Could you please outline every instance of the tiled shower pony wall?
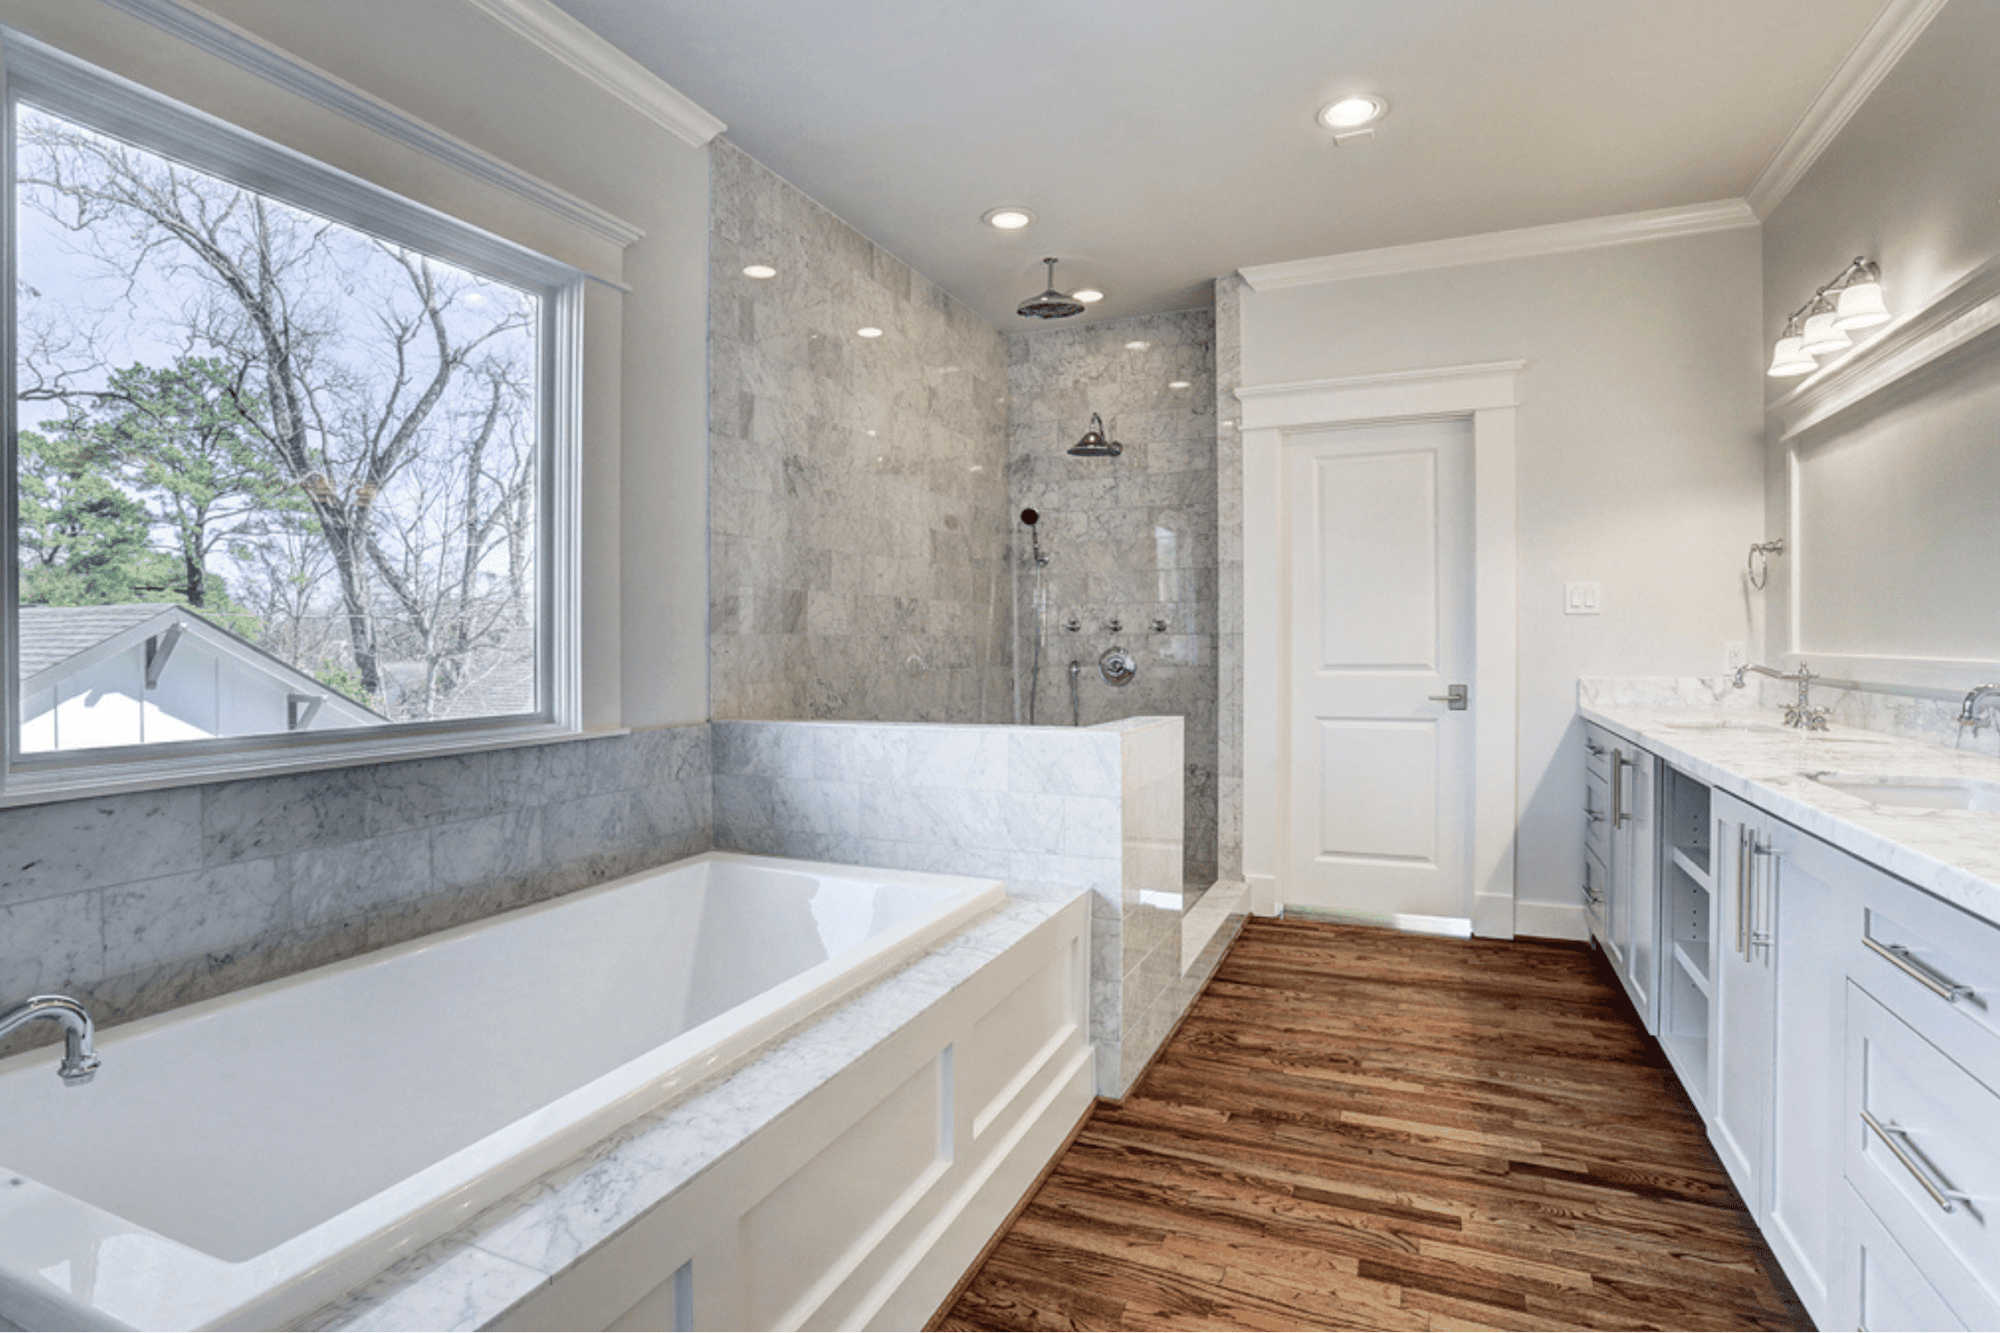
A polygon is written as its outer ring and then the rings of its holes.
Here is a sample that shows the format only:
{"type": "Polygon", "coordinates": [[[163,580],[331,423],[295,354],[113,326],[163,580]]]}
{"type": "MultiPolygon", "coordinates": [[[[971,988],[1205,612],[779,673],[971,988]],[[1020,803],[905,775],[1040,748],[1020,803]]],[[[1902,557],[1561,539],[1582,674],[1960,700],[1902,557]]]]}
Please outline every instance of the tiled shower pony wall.
{"type": "Polygon", "coordinates": [[[983,320],[726,141],[717,140],[711,157],[710,334],[711,716],[721,718],[1008,721],[1012,715],[1006,544],[1006,355],[1004,339],[983,320]],[[766,280],[744,276],[753,263],[777,270],[766,280]]]}
{"type": "Polygon", "coordinates": [[[716,845],[746,852],[1084,886],[1093,890],[1092,1029],[1101,1095],[1122,1097],[1199,990],[1240,924],[1240,916],[1204,940],[1197,958],[1183,959],[1181,718],[1139,718],[1085,729],[1068,728],[718,721],[714,724],[716,845]]]}
{"type": "Polygon", "coordinates": [[[1069,725],[1071,718],[1069,662],[1079,661],[1078,702],[1083,726],[1121,717],[1174,714],[1185,718],[1186,873],[1190,884],[1211,884],[1217,874],[1218,622],[1215,323],[1209,311],[1195,310],[1009,336],[1011,518],[1026,506],[1038,509],[1043,565],[1038,582],[1027,537],[1016,522],[1015,563],[1020,613],[1015,655],[1018,686],[1026,700],[1032,683],[1036,723],[1069,725]],[[1066,451],[1083,434],[1093,413],[1101,414],[1108,435],[1125,446],[1120,457],[1072,457],[1066,451]],[[1113,646],[1126,648],[1138,661],[1138,675],[1129,685],[1113,688],[1097,669],[1100,655],[1113,646]],[[1034,670],[1036,634],[1042,637],[1040,673],[1034,670]]]}
{"type": "MultiPolygon", "coordinates": [[[[0,1006],[36,993],[61,992],[83,999],[100,1025],[138,1017],[309,968],[707,850],[710,846],[710,728],[700,724],[609,737],[3,809],[0,821],[0,1006]]],[[[53,1024],[45,1032],[16,1034],[21,1044],[53,1038],[53,1024]]]]}

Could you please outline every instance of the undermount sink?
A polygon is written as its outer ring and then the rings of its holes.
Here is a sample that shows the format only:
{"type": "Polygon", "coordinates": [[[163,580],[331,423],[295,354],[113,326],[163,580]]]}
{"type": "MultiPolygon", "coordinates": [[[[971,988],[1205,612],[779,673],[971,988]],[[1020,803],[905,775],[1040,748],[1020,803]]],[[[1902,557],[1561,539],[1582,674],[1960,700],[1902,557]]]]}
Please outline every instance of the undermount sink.
{"type": "Polygon", "coordinates": [[[1742,720],[1729,719],[1668,723],[1661,724],[1662,729],[1678,731],[1700,731],[1704,732],[1729,731],[1772,733],[1783,734],[1789,729],[1779,724],[1746,719],[1742,720]]]}
{"type": "Polygon", "coordinates": [[[1817,783],[1874,804],[1938,810],[2000,811],[2000,783],[1972,778],[1908,776],[1887,776],[1821,772],[1804,775],[1817,783]]]}

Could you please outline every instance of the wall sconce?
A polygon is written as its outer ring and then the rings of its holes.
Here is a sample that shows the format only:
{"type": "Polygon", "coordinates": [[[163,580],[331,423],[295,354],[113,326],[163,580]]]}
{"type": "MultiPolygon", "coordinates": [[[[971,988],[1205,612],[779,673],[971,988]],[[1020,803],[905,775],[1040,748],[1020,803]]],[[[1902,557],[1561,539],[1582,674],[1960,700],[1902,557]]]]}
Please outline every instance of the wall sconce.
{"type": "Polygon", "coordinates": [[[1809,373],[1818,368],[1817,357],[1840,353],[1853,345],[1849,332],[1883,323],[1892,318],[1881,295],[1879,267],[1864,257],[1857,257],[1836,277],[1816,290],[1812,297],[1788,318],[1767,372],[1770,377],[1785,378],[1809,373]]]}

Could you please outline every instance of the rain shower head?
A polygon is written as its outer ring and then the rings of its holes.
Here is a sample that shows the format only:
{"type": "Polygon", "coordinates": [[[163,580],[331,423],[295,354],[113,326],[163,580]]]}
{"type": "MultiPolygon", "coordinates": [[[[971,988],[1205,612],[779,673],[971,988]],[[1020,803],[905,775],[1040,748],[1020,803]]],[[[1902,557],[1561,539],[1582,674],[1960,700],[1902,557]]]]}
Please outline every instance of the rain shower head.
{"type": "Polygon", "coordinates": [[[1058,260],[1054,258],[1044,258],[1048,271],[1048,289],[1039,295],[1023,301],[1017,308],[1018,316],[1051,319],[1067,318],[1082,313],[1085,308],[1084,304],[1056,289],[1053,280],[1053,269],[1058,260]]]}
{"type": "Polygon", "coordinates": [[[1117,457],[1122,453],[1123,445],[1106,437],[1100,415],[1093,412],[1088,430],[1067,452],[1073,457],[1117,457]]]}
{"type": "Polygon", "coordinates": [[[1039,520],[1040,515],[1036,509],[1031,507],[1023,509],[1020,513],[1020,521],[1026,525],[1033,527],[1039,520]]]}

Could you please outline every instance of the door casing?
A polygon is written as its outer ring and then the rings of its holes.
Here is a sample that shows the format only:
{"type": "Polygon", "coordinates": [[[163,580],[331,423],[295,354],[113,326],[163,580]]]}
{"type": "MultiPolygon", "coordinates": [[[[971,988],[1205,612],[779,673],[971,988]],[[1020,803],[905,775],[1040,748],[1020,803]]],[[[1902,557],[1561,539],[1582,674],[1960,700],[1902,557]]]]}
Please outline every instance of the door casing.
{"type": "Polygon", "coordinates": [[[1244,865],[1255,912],[1274,915],[1286,902],[1282,871],[1289,840],[1290,631],[1289,506],[1284,458],[1286,436],[1307,430],[1432,419],[1470,419],[1472,426],[1475,577],[1473,703],[1472,932],[1480,937],[1511,938],[1514,932],[1517,741],[1517,566],[1515,420],[1522,360],[1242,388],[1237,391],[1242,413],[1244,522],[1244,641],[1243,645],[1244,865]]]}

